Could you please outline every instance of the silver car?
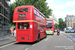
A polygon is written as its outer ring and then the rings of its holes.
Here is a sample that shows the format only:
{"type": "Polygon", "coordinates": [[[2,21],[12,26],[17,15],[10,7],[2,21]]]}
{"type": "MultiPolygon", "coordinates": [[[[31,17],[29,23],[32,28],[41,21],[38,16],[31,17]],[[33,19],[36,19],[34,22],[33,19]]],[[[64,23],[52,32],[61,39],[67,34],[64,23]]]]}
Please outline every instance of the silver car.
{"type": "Polygon", "coordinates": [[[68,33],[71,31],[68,29],[66,29],[65,32],[68,33]]]}
{"type": "Polygon", "coordinates": [[[74,33],[74,29],[71,29],[70,32],[73,33],[74,33]]]}

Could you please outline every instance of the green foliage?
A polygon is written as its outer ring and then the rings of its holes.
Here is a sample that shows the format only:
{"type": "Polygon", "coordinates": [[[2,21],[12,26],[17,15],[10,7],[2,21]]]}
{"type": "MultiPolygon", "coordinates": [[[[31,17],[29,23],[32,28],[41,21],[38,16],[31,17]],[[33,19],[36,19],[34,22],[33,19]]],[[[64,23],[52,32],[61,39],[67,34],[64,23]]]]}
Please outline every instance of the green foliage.
{"type": "Polygon", "coordinates": [[[13,22],[12,18],[13,20],[13,15],[14,9],[18,6],[31,5],[32,5],[38,9],[38,10],[44,14],[46,18],[50,18],[49,17],[52,13],[52,9],[48,9],[50,8],[48,7],[46,2],[45,1],[47,0],[16,0],[16,2],[14,2],[14,3],[10,5],[10,21],[11,19],[10,23],[13,24],[12,20],[13,22]]]}
{"type": "Polygon", "coordinates": [[[54,25],[57,29],[58,25],[56,22],[54,25]]]}
{"type": "Polygon", "coordinates": [[[59,20],[59,25],[57,26],[61,29],[64,27],[62,27],[64,23],[64,22],[62,18],[57,19],[59,20]]]}

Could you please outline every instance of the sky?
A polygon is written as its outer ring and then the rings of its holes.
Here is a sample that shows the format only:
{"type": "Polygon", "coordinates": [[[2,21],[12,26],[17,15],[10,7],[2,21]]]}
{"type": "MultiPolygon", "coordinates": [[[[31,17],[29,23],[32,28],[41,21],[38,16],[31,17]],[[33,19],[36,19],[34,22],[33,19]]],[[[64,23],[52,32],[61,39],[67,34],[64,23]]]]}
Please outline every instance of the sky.
{"type": "Polygon", "coordinates": [[[53,11],[54,16],[58,19],[59,18],[63,18],[65,20],[66,15],[75,15],[75,0],[46,0],[47,4],[48,2],[49,9],[50,7],[53,11]]]}
{"type": "MultiPolygon", "coordinates": [[[[59,18],[63,18],[65,20],[66,15],[75,15],[75,0],[46,0],[46,3],[48,3],[49,8],[53,10],[52,13],[53,15],[54,13],[54,16],[58,19],[59,18]]],[[[12,3],[16,0],[11,0],[11,4],[12,3]]]]}

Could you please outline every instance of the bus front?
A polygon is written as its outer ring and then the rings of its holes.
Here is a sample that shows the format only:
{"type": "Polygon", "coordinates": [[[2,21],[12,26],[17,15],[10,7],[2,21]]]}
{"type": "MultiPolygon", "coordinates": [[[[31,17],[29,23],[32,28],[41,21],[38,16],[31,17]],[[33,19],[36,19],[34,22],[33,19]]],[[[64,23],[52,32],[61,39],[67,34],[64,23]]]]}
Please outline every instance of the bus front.
{"type": "Polygon", "coordinates": [[[33,39],[33,21],[32,14],[33,6],[19,6],[21,7],[16,7],[14,11],[13,20],[13,22],[17,23],[16,24],[16,42],[34,42],[33,39]]]}
{"type": "Polygon", "coordinates": [[[53,35],[54,33],[54,24],[53,20],[47,20],[46,23],[46,34],[50,34],[53,35]]]}

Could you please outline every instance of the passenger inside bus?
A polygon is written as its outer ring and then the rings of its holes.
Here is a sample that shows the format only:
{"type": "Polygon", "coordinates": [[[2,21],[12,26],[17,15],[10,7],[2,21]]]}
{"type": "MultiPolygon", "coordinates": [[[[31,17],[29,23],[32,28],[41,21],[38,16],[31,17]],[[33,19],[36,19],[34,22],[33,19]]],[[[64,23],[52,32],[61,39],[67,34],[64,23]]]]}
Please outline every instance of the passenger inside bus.
{"type": "Polygon", "coordinates": [[[18,23],[18,29],[29,29],[29,23],[18,23]]]}

